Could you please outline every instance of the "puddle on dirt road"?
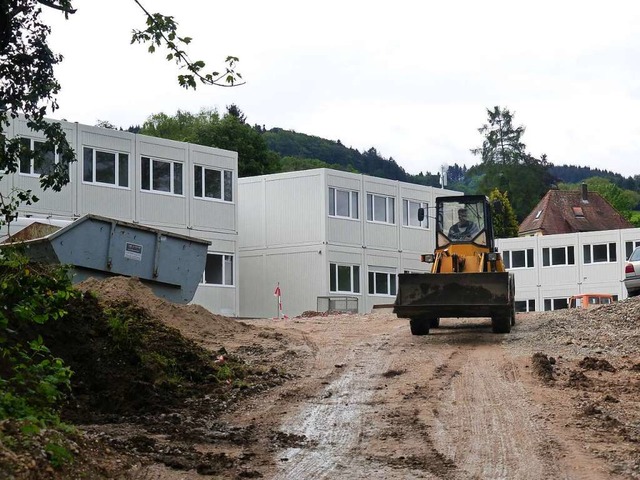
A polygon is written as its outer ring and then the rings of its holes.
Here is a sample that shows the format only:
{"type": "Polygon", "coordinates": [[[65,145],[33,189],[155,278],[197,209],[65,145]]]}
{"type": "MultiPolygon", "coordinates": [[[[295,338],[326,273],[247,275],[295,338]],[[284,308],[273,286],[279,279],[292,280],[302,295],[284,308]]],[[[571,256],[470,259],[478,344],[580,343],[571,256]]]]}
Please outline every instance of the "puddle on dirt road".
{"type": "Polygon", "coordinates": [[[367,479],[375,478],[398,479],[424,478],[424,475],[413,476],[405,470],[399,478],[398,472],[383,464],[378,464],[358,455],[358,445],[362,438],[368,420],[375,412],[378,407],[374,404],[374,395],[382,374],[388,370],[389,361],[380,362],[379,350],[386,341],[383,337],[376,346],[368,342],[366,346],[360,345],[353,349],[350,357],[344,360],[344,373],[324,389],[317,398],[312,399],[305,403],[296,415],[285,421],[281,428],[284,432],[294,435],[304,435],[308,444],[302,448],[289,448],[278,454],[279,470],[274,479],[323,478],[334,478],[367,479]]]}

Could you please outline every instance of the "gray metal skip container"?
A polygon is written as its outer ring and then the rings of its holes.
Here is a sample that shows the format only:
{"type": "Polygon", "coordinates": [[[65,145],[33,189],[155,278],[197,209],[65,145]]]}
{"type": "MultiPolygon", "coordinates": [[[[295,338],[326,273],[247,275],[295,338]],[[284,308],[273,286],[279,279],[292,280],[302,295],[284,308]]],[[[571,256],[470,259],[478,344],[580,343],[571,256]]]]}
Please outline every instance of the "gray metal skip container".
{"type": "Polygon", "coordinates": [[[152,288],[156,295],[176,303],[187,303],[192,300],[199,283],[201,283],[206,263],[207,250],[211,242],[131,223],[94,215],[86,215],[53,233],[21,242],[29,258],[34,261],[71,265],[73,270],[73,282],[77,283],[88,278],[105,278],[115,275],[136,277],[152,288]]]}

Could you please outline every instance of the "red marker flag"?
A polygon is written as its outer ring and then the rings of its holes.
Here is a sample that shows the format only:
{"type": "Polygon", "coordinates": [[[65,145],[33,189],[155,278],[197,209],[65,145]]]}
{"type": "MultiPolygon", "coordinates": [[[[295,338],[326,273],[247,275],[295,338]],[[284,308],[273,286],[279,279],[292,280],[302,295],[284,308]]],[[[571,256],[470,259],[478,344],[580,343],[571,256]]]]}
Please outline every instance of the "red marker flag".
{"type": "Polygon", "coordinates": [[[274,292],[274,296],[279,297],[281,296],[281,292],[279,284],[279,282],[276,287],[274,292]]]}

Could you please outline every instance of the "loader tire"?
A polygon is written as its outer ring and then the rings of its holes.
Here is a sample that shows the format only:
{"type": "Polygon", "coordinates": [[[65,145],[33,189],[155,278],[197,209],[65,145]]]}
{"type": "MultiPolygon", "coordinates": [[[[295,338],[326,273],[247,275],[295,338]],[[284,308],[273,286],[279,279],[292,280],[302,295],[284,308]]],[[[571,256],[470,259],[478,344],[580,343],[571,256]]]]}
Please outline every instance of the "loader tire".
{"type": "Polygon", "coordinates": [[[440,318],[430,318],[429,320],[429,324],[430,328],[438,328],[440,324],[440,318]]]}
{"type": "Polygon", "coordinates": [[[512,321],[511,314],[507,312],[507,314],[498,315],[492,317],[492,329],[493,333],[509,333],[511,330],[512,321]]]}
{"type": "Polygon", "coordinates": [[[429,332],[429,328],[430,324],[429,319],[421,318],[410,318],[410,327],[412,335],[427,335],[429,332]]]}
{"type": "Polygon", "coordinates": [[[510,316],[511,316],[510,320],[511,326],[514,326],[516,323],[516,316],[515,303],[514,301],[511,307],[511,311],[510,316]]]}
{"type": "Polygon", "coordinates": [[[510,291],[509,299],[510,305],[510,313],[511,317],[510,321],[512,327],[516,324],[516,319],[515,296],[515,276],[512,274],[509,275],[510,291]]]}

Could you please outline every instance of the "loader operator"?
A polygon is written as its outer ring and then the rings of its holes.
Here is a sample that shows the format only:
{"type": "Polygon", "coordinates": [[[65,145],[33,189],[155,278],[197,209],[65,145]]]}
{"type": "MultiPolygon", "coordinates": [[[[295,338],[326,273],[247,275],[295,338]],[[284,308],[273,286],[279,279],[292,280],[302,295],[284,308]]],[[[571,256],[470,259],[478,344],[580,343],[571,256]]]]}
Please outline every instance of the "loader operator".
{"type": "Polygon", "coordinates": [[[468,219],[468,212],[466,208],[462,208],[458,210],[458,215],[459,221],[449,229],[448,237],[452,240],[472,240],[479,231],[478,225],[468,219]]]}

